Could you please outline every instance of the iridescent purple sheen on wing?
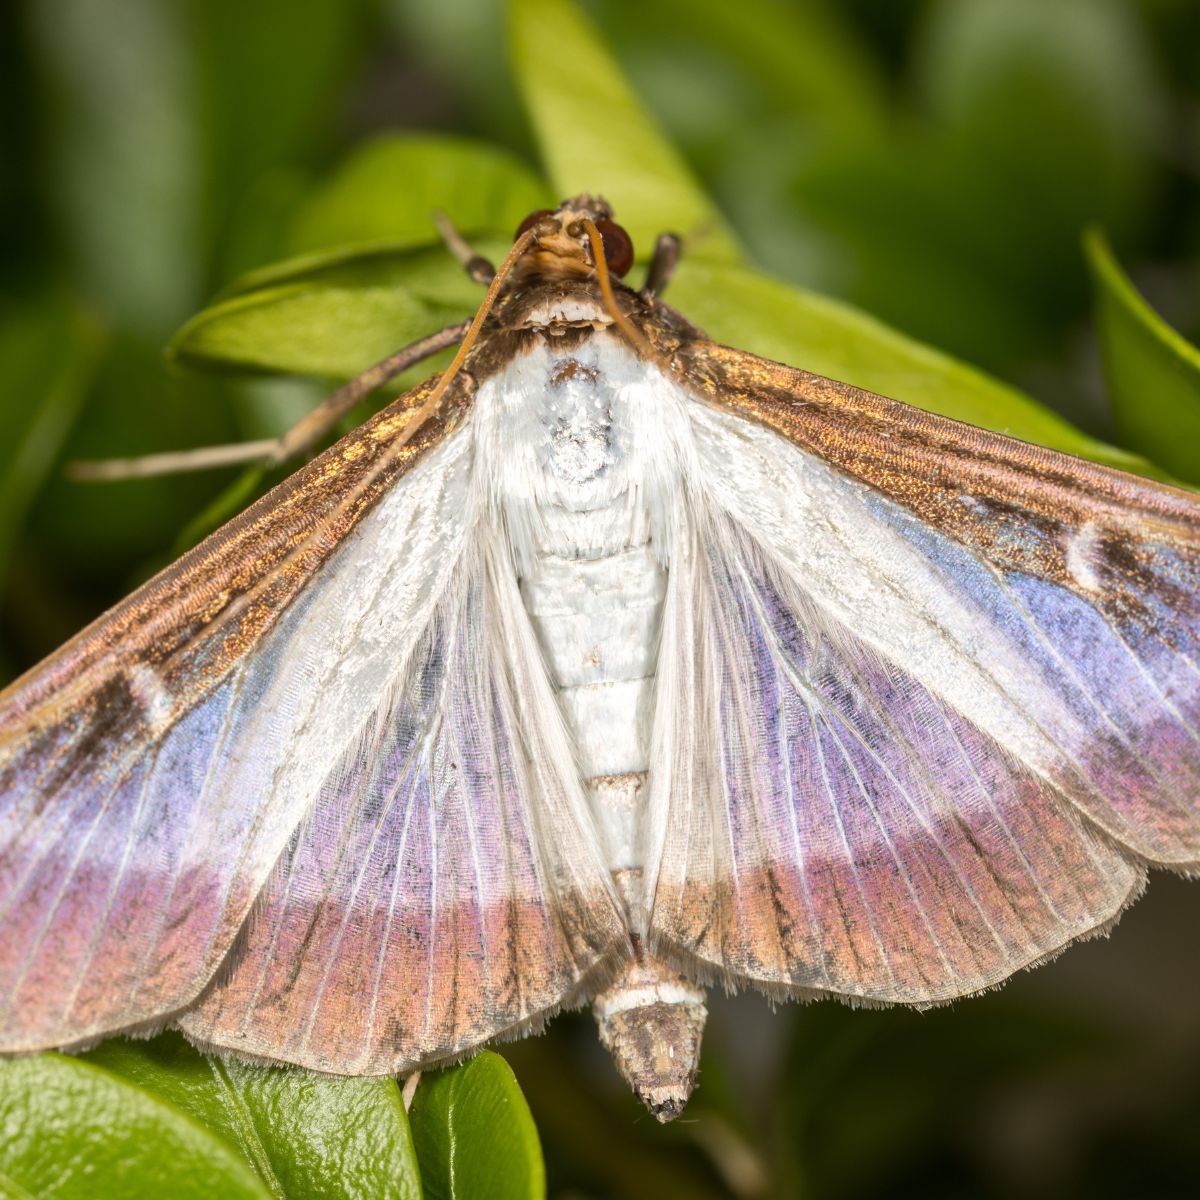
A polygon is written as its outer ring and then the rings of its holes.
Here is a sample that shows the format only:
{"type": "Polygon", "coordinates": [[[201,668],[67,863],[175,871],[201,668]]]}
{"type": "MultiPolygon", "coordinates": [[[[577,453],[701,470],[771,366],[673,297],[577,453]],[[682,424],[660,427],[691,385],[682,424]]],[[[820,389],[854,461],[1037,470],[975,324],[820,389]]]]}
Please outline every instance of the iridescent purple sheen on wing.
{"type": "Polygon", "coordinates": [[[116,779],[82,768],[66,785],[71,804],[49,805],[0,851],[0,917],[7,934],[0,942],[0,994],[5,997],[4,1023],[18,1040],[26,1028],[31,1040],[43,1037],[46,1026],[92,1030],[120,1022],[132,1003],[139,1008],[178,1003],[182,992],[199,990],[236,931],[241,915],[219,935],[230,865],[198,862],[191,837],[213,757],[220,752],[219,730],[230,721],[231,684],[216,690],[165,737],[154,752],[119,769],[116,779]],[[173,941],[183,940],[190,953],[172,970],[163,934],[173,941]],[[202,952],[215,940],[216,959],[202,952]]]}
{"type": "Polygon", "coordinates": [[[710,598],[705,622],[694,642],[696,685],[683,725],[713,737],[715,747],[688,780],[694,803],[672,805],[655,900],[652,936],[731,975],[802,990],[914,1003],[941,1000],[987,987],[1109,921],[1141,885],[1143,869],[1089,831],[1066,800],[902,670],[881,658],[850,631],[835,625],[773,567],[742,531],[727,526],[704,541],[701,594],[710,598]]]}
{"type": "Polygon", "coordinates": [[[1068,588],[1026,574],[1001,572],[983,563],[966,548],[929,529],[891,503],[880,500],[875,509],[937,566],[942,587],[978,610],[980,625],[1003,632],[1029,677],[1051,693],[1075,719],[1070,732],[1046,724],[1045,733],[1058,752],[1046,769],[1053,782],[1107,832],[1151,861],[1187,864],[1200,860],[1200,602],[1198,570],[1168,548],[1148,548],[1144,600],[1137,612],[1125,612],[1106,602],[1105,575],[1112,569],[1102,550],[1081,537],[1079,573],[1094,589],[1094,604],[1068,588]],[[1190,597],[1192,602],[1166,607],[1165,596],[1190,597]]]}
{"type": "Polygon", "coordinates": [[[393,692],[327,778],[314,809],[280,861],[220,979],[180,1024],[199,1043],[339,1073],[390,1074],[455,1055],[570,1001],[588,975],[625,939],[602,872],[588,876],[589,848],[564,821],[566,778],[540,777],[531,764],[548,759],[509,662],[514,648],[479,636],[497,623],[483,571],[458,576],[393,692]]]}

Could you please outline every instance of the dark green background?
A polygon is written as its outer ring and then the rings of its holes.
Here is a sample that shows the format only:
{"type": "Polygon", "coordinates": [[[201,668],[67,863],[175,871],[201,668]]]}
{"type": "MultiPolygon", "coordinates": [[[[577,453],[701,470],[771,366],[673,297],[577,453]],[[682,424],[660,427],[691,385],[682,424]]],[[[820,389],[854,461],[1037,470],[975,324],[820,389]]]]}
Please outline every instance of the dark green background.
{"type": "MultiPolygon", "coordinates": [[[[185,477],[92,490],[64,483],[59,468],[66,458],[146,452],[278,432],[326,385],[166,370],[161,350],[175,330],[237,276],[293,249],[296,214],[351,148],[379,132],[424,130],[476,136],[539,164],[540,146],[510,74],[502,5],[485,0],[25,0],[0,10],[0,442],[24,447],[0,482],[0,676],[24,669],[177,552],[207,504],[237,477],[185,477]]],[[[1080,239],[1087,225],[1102,226],[1142,294],[1185,336],[1200,336],[1200,5],[1190,0],[854,0],[847,4],[613,0],[586,6],[625,71],[761,269],[849,303],[1024,390],[1094,435],[1149,455],[1182,477],[1198,459],[1169,412],[1111,409],[1092,317],[1095,297],[1080,239]]],[[[552,1196],[1177,1196],[1195,1193],[1200,1172],[1200,889],[1159,875],[1110,940],[1085,945],[993,995],[932,1013],[856,1012],[830,1004],[772,1012],[762,998],[715,999],[699,1094],[683,1121],[659,1129],[622,1090],[585,1015],[560,1019],[546,1037],[506,1048],[541,1130],[552,1196]]],[[[620,146],[624,117],[601,107],[573,119],[620,146]]]]}

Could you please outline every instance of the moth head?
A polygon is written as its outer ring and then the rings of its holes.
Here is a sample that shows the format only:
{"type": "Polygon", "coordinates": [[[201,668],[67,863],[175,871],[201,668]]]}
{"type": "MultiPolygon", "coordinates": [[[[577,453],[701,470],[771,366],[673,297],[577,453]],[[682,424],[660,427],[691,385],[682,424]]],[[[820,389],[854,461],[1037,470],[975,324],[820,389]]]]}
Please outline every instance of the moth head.
{"type": "Polygon", "coordinates": [[[625,229],[613,220],[611,207],[603,199],[581,195],[563,202],[554,210],[538,210],[526,217],[515,232],[515,239],[532,229],[534,239],[520,266],[528,271],[550,276],[564,277],[591,276],[596,271],[586,222],[592,222],[601,238],[605,262],[609,272],[619,277],[624,276],[634,264],[633,242],[625,229]]]}

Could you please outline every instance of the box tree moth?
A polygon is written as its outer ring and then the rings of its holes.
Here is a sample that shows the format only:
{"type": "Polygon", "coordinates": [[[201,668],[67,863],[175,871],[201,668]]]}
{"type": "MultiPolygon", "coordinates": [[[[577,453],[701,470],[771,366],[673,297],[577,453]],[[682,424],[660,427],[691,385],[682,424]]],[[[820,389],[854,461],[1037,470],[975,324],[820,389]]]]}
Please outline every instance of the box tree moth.
{"type": "Polygon", "coordinates": [[[435,348],[460,343],[452,367],[393,402],[92,625],[0,696],[0,1050],[28,1052],[176,1025],[199,1047],[336,1074],[399,1074],[464,1056],[488,1040],[536,1030],[556,1010],[591,1000],[602,1038],[635,1091],[661,1120],[680,1113],[694,1085],[708,984],[758,987],[771,996],[927,1005],[978,992],[1108,926],[1141,890],[1149,863],[1194,872],[1200,859],[1200,501],[1193,494],[995,435],[711,342],[658,298],[678,243],[664,236],[641,292],[621,285],[633,248],[604,202],[583,195],[527,219],[499,272],[450,239],[488,294],[474,320],[396,355],[338,393],[282,443],[245,452],[278,460],[308,443],[356,398],[435,348]]]}

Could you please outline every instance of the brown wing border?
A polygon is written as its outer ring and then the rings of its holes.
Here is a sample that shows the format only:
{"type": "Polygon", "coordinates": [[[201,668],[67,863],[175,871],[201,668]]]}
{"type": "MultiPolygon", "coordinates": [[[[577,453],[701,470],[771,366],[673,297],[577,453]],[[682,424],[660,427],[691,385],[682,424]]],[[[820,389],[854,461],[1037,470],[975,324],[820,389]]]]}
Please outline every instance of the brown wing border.
{"type": "Polygon", "coordinates": [[[1093,551],[1104,564],[1111,591],[1107,603],[1135,616],[1143,607],[1138,595],[1153,586],[1166,603],[1185,613],[1197,601],[1187,580],[1166,578],[1153,562],[1152,547],[1169,547],[1187,558],[1200,578],[1200,495],[929,412],[889,398],[702,339],[682,342],[669,358],[680,381],[701,400],[766,427],[901,505],[925,524],[972,548],[1000,570],[1028,572],[1067,588],[1095,603],[1070,567],[1071,538],[1085,525],[1094,527],[1093,551]],[[1019,521],[1024,536],[1013,537],[1014,523],[1019,521]]]}
{"type": "Polygon", "coordinates": [[[92,726],[94,732],[111,740],[124,729],[119,696],[130,667],[142,664],[156,671],[170,697],[174,718],[191,709],[255,646],[337,546],[400,477],[406,474],[458,426],[472,399],[473,381],[462,373],[453,382],[442,408],[408,440],[397,445],[412,412],[428,398],[440,377],[432,377],[400,397],[285,480],[100,617],[0,693],[0,746],[24,746],[68,720],[92,726]]]}

